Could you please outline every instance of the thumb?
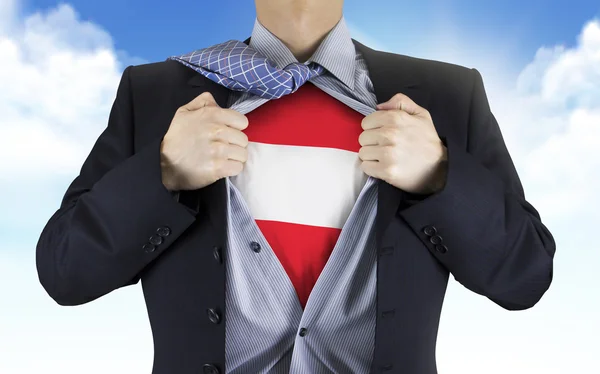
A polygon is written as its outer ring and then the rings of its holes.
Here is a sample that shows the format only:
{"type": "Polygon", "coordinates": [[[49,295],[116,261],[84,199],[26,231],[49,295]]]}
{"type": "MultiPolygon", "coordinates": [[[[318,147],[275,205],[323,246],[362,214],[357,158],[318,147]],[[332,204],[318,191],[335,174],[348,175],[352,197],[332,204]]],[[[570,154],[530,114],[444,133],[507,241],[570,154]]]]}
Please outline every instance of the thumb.
{"type": "Polygon", "coordinates": [[[403,94],[399,93],[390,98],[388,101],[377,105],[377,109],[382,110],[398,109],[406,112],[412,115],[417,115],[425,111],[411,99],[407,96],[403,94]]]}
{"type": "Polygon", "coordinates": [[[219,106],[210,92],[206,91],[199,95],[191,101],[179,108],[180,110],[189,111],[194,111],[206,106],[210,106],[219,107],[219,106]]]}

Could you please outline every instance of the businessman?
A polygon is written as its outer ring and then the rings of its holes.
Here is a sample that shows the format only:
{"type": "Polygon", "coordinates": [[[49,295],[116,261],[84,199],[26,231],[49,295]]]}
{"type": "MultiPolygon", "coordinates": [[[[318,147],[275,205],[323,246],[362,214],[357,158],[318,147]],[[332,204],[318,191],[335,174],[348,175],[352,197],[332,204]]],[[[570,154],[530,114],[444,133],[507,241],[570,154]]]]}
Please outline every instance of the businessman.
{"type": "Polygon", "coordinates": [[[373,50],[350,37],[343,16],[343,0],[255,0],[257,17],[250,37],[244,41],[232,40],[149,64],[125,68],[107,124],[62,200],[61,206],[44,227],[37,245],[37,269],[42,286],[59,305],[80,305],[141,280],[154,340],[153,374],[230,373],[377,373],[436,374],[435,350],[440,314],[449,275],[472,291],[511,311],[533,307],[551,285],[555,242],[535,208],[525,200],[523,188],[487,100],[479,71],[446,63],[373,50]]]}

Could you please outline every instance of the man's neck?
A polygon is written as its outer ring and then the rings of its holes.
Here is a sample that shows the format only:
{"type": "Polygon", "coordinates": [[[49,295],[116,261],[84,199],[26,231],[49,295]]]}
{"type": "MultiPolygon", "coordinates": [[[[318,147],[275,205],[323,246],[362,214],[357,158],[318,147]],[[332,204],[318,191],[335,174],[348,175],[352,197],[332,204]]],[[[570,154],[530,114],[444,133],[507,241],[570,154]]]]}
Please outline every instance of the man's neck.
{"type": "Polygon", "coordinates": [[[296,4],[288,6],[270,6],[273,2],[267,2],[261,3],[261,6],[257,6],[257,18],[260,23],[285,44],[300,62],[304,62],[309,59],[332,28],[338,23],[342,16],[342,8],[331,8],[331,5],[327,6],[328,1],[315,2],[314,6],[309,8],[306,4],[302,6],[296,4]]]}

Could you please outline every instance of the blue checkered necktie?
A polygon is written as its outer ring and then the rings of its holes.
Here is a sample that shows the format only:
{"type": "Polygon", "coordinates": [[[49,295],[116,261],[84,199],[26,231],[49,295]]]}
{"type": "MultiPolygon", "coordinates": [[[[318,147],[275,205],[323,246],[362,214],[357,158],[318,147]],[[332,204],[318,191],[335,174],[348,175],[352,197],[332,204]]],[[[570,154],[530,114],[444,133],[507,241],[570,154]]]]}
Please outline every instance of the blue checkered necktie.
{"type": "Polygon", "coordinates": [[[294,62],[281,69],[277,68],[272,62],[258,52],[241,41],[231,40],[226,42],[179,56],[172,56],[167,59],[177,61],[195,70],[207,78],[232,90],[241,91],[246,91],[267,99],[276,99],[294,92],[307,81],[316,76],[323,74],[325,68],[314,62],[306,64],[294,62]]]}

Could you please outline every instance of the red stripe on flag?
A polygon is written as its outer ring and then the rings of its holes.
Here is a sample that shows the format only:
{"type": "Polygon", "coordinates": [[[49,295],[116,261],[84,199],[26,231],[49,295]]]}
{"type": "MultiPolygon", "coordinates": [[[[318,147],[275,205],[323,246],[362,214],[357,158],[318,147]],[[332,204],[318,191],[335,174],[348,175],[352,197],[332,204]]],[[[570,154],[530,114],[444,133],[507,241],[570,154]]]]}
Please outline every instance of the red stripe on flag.
{"type": "Polygon", "coordinates": [[[300,303],[304,309],[309,295],[328,259],[341,233],[341,229],[321,227],[267,220],[255,220],[258,226],[283,266],[296,290],[300,303]]]}
{"type": "Polygon", "coordinates": [[[356,152],[360,149],[358,138],[362,131],[361,122],[364,116],[312,84],[308,82],[294,93],[270,101],[247,114],[249,125],[244,131],[250,141],[270,144],[323,147],[341,149],[356,152]]]}

